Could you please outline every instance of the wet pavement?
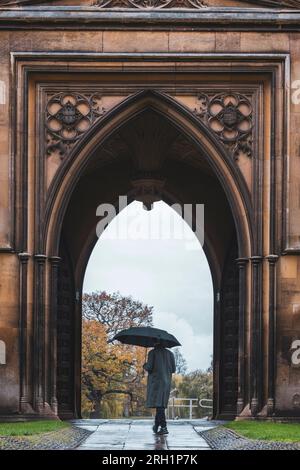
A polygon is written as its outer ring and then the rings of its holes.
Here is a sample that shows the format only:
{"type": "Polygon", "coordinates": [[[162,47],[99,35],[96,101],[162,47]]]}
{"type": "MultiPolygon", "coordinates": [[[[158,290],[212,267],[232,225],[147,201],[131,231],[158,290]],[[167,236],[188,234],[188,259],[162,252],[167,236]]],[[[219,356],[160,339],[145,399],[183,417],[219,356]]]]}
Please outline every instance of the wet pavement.
{"type": "Polygon", "coordinates": [[[76,420],[71,423],[79,427],[93,432],[78,448],[78,450],[182,450],[210,450],[209,446],[203,438],[198,433],[202,431],[211,429],[217,426],[219,422],[208,421],[204,419],[192,420],[168,420],[168,426],[169,434],[166,436],[157,436],[152,431],[153,420],[138,420],[122,419],[108,420],[76,420]]]}

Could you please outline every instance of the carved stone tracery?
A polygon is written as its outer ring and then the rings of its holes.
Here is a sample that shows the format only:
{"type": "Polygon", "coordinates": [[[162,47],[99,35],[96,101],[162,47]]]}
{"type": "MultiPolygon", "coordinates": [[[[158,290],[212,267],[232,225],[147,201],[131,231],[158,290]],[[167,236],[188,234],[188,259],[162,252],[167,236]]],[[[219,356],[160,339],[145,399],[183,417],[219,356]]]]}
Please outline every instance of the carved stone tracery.
{"type": "MultiPolygon", "coordinates": [[[[154,9],[200,9],[204,7],[215,7],[216,5],[207,0],[207,2],[200,0],[95,0],[91,0],[91,5],[97,8],[118,9],[122,8],[127,9],[137,8],[143,10],[154,9]]],[[[247,3],[251,3],[256,6],[265,8],[265,7],[277,9],[281,8],[294,9],[300,9],[300,0],[247,0],[247,3]]],[[[9,6],[22,5],[20,6],[42,5],[47,4],[49,0],[0,0],[0,5],[9,6]]],[[[226,5],[226,0],[224,3],[224,7],[230,7],[230,5],[226,5]]],[[[241,0],[242,8],[245,0],[241,0]]]]}
{"type": "Polygon", "coordinates": [[[102,105],[102,97],[96,93],[86,95],[79,93],[68,93],[62,92],[57,93],[50,97],[46,107],[46,153],[49,155],[57,149],[62,159],[66,156],[74,145],[81,137],[92,125],[98,118],[104,114],[105,109],[102,105]]]}
{"type": "MultiPolygon", "coordinates": [[[[238,159],[241,154],[253,157],[253,108],[251,102],[251,97],[237,92],[229,92],[225,91],[217,93],[204,91],[197,95],[197,104],[193,111],[227,148],[234,159],[238,159]]],[[[73,147],[98,119],[107,111],[103,105],[101,94],[94,91],[89,93],[61,92],[48,96],[48,102],[46,106],[45,121],[46,143],[45,147],[47,156],[57,151],[62,159],[66,158],[73,147]]],[[[143,125],[154,126],[155,119],[143,125]]],[[[126,134],[125,141],[133,137],[126,134]]],[[[160,123],[161,132],[166,132],[162,129],[160,123]]]]}
{"type": "Polygon", "coordinates": [[[126,8],[149,9],[177,8],[199,9],[207,6],[203,0],[95,0],[94,5],[100,8],[126,8]]]}
{"type": "Polygon", "coordinates": [[[236,160],[242,152],[250,158],[253,154],[252,141],[253,119],[253,110],[250,100],[245,96],[239,93],[232,93],[224,92],[216,94],[199,93],[197,105],[194,110],[195,115],[205,122],[208,126],[218,137],[225,145],[236,160]]]}
{"type": "MultiPolygon", "coordinates": [[[[207,6],[211,6],[209,0],[205,2],[201,0],[95,0],[93,5],[102,8],[128,8],[151,9],[173,8],[174,9],[178,8],[193,9],[200,9],[207,6]]],[[[249,3],[252,3],[261,7],[278,8],[285,8],[300,9],[300,0],[248,0],[249,3]]]]}

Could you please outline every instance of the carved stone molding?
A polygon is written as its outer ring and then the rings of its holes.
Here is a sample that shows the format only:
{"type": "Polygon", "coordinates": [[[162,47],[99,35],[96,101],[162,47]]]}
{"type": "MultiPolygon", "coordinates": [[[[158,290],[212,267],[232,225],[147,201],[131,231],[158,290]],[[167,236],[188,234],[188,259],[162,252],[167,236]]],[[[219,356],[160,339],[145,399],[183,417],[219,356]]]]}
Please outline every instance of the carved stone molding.
{"type": "MultiPolygon", "coordinates": [[[[126,8],[153,9],[172,8],[176,9],[180,8],[191,9],[199,9],[208,6],[215,6],[210,4],[210,1],[205,2],[201,0],[95,0],[90,3],[94,6],[101,8],[107,8],[111,9],[126,8]]],[[[247,0],[247,3],[251,3],[259,7],[279,8],[300,9],[300,0],[247,0]]],[[[0,6],[11,6],[20,5],[24,6],[37,5],[43,5],[48,3],[48,0],[0,0],[0,6]]],[[[224,1],[224,7],[229,6],[224,1]]],[[[242,5],[245,1],[241,0],[242,5]]]]}
{"type": "Polygon", "coordinates": [[[199,93],[198,98],[197,105],[194,110],[194,114],[200,118],[217,136],[229,150],[234,159],[238,159],[240,154],[244,154],[251,158],[253,154],[252,143],[253,117],[253,111],[251,102],[247,97],[239,93],[233,92],[234,93],[223,92],[214,95],[203,93],[199,93]]]}
{"type": "Polygon", "coordinates": [[[298,0],[248,0],[248,2],[261,6],[276,8],[288,8],[299,9],[300,7],[300,1],[298,0]]]}
{"type": "Polygon", "coordinates": [[[49,97],[47,102],[45,115],[46,145],[46,152],[49,156],[53,152],[58,151],[62,159],[68,154],[74,145],[99,117],[101,117],[106,111],[102,104],[102,97],[96,93],[87,95],[79,93],[73,93],[61,92],[49,97]]]}
{"type": "Polygon", "coordinates": [[[177,8],[200,9],[207,6],[205,2],[201,0],[94,0],[96,1],[92,4],[100,8],[126,8],[149,9],[177,8]]]}

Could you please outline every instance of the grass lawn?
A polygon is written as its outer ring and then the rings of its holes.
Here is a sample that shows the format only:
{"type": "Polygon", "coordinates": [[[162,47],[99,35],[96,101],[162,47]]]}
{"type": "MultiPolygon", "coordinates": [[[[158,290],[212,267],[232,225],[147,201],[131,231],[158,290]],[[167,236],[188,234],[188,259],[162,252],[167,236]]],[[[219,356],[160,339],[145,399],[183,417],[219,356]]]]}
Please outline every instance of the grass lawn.
{"type": "Polygon", "coordinates": [[[270,441],[293,442],[300,442],[300,424],[294,423],[263,422],[253,421],[232,421],[224,426],[228,428],[247,438],[265,440],[270,441]]]}
{"type": "Polygon", "coordinates": [[[0,423],[0,437],[7,436],[27,436],[59,430],[70,426],[69,424],[64,422],[52,420],[44,420],[39,421],[34,421],[11,423],[0,423]]]}

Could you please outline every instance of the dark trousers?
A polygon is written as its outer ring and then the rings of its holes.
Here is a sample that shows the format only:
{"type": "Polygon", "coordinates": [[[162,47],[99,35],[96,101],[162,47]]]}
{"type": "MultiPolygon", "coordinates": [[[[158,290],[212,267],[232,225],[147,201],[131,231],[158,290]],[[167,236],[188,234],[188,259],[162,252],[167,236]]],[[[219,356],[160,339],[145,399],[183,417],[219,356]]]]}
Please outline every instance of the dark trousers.
{"type": "Polygon", "coordinates": [[[157,426],[166,427],[166,421],[165,412],[165,408],[163,407],[158,407],[156,408],[155,425],[157,426]]]}

